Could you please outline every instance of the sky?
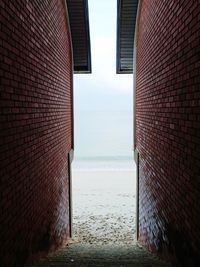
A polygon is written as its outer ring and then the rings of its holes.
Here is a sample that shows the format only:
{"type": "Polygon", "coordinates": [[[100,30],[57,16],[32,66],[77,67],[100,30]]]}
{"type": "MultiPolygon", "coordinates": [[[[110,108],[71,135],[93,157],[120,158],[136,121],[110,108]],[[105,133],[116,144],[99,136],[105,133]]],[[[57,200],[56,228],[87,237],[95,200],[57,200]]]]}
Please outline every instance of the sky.
{"type": "Polygon", "coordinates": [[[116,74],[116,35],[117,27],[116,29],[117,11],[117,0],[88,0],[89,8],[90,37],[91,43],[92,67],[92,74],[74,74],[74,100],[75,110],[109,110],[113,111],[118,110],[132,110],[132,101],[133,95],[132,91],[133,85],[133,76],[129,74],[116,74]]]}

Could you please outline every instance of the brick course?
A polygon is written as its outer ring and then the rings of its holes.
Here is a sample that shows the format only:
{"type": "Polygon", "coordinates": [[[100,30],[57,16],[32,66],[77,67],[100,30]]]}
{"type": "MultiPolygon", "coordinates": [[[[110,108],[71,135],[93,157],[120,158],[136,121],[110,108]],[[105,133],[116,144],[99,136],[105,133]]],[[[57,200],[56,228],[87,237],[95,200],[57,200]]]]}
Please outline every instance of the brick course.
{"type": "Polygon", "coordinates": [[[200,188],[199,180],[200,166],[200,41],[200,6],[199,1],[193,0],[162,1],[158,0],[144,1],[140,2],[140,16],[138,22],[136,62],[136,147],[139,153],[139,241],[151,250],[160,252],[167,257],[180,260],[180,252],[183,260],[190,267],[188,259],[194,263],[197,251],[200,251],[200,228],[199,222],[200,206],[199,198],[200,188]]]}
{"type": "Polygon", "coordinates": [[[72,126],[72,67],[71,44],[67,15],[64,0],[32,1],[24,0],[6,1],[2,0],[0,4],[0,108],[0,123],[1,127],[0,136],[0,166],[1,170],[0,183],[0,266],[21,266],[28,260],[33,259],[42,253],[56,248],[66,242],[69,236],[69,177],[68,154],[73,147],[72,126]]]}

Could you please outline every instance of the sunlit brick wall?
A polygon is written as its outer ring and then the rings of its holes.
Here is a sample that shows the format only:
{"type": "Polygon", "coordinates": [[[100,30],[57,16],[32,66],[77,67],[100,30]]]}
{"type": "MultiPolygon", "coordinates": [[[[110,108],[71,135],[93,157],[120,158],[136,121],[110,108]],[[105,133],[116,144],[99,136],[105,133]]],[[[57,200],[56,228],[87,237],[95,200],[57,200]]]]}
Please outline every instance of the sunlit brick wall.
{"type": "Polygon", "coordinates": [[[0,1],[0,111],[0,123],[1,127],[0,136],[0,232],[0,266],[18,266],[22,267],[24,262],[49,249],[54,249],[66,241],[69,236],[69,206],[68,185],[69,181],[68,168],[68,154],[72,147],[71,107],[72,76],[70,39],[69,28],[64,1],[60,0],[43,1],[39,0],[29,1],[14,0],[16,1],[0,1]]]}
{"type": "Polygon", "coordinates": [[[158,251],[163,254],[170,251],[171,257],[175,258],[175,254],[178,259],[187,262],[192,258],[191,263],[196,260],[196,254],[200,249],[200,229],[199,225],[200,203],[200,185],[199,180],[200,168],[200,2],[196,0],[175,1],[143,0],[140,5],[140,15],[138,23],[137,40],[136,83],[136,146],[139,152],[139,241],[153,251],[158,251]]]}

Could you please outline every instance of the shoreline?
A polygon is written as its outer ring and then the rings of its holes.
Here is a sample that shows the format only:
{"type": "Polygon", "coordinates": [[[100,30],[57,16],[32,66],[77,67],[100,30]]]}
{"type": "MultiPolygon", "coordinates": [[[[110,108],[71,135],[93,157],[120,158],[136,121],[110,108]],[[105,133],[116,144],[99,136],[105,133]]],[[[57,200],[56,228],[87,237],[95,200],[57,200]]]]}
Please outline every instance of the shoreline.
{"type": "Polygon", "coordinates": [[[72,170],[74,171],[78,171],[82,172],[87,171],[98,171],[102,172],[117,171],[134,171],[136,170],[136,166],[134,161],[124,160],[119,160],[101,161],[95,160],[91,161],[85,160],[74,160],[72,163],[72,170]]]}

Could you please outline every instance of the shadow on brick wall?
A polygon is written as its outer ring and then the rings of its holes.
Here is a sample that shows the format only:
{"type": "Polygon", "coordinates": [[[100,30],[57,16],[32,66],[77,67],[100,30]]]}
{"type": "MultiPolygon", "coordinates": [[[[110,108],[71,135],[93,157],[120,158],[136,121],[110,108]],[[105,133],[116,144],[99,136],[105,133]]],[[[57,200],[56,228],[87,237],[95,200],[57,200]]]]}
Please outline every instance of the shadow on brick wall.
{"type": "Polygon", "coordinates": [[[199,267],[200,265],[200,255],[199,253],[194,247],[186,233],[175,227],[174,224],[167,224],[166,223],[165,228],[166,229],[164,234],[160,231],[158,238],[158,252],[161,257],[162,258],[166,259],[171,262],[173,267],[199,267]]]}

